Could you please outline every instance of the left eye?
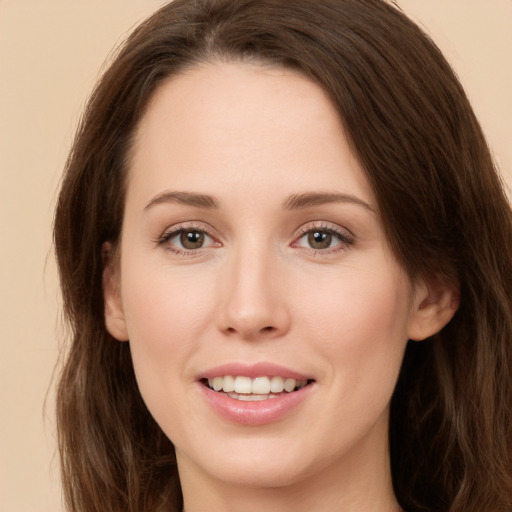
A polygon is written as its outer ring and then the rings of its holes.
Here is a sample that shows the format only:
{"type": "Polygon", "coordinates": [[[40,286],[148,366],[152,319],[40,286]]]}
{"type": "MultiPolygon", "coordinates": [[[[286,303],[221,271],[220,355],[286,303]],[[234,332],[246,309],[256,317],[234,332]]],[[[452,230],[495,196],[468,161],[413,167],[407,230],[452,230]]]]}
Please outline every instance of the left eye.
{"type": "Polygon", "coordinates": [[[344,235],[328,229],[310,229],[297,241],[297,246],[318,250],[322,250],[331,249],[342,245],[351,243],[351,241],[347,235],[344,235]]]}

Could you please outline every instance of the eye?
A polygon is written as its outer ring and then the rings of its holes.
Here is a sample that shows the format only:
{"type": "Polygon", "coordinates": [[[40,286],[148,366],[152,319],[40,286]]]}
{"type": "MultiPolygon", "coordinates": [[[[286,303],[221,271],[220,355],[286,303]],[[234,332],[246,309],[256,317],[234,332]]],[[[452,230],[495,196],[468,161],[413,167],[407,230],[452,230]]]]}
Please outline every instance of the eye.
{"type": "Polygon", "coordinates": [[[341,249],[353,243],[353,237],[347,233],[341,231],[330,227],[314,227],[312,228],[307,228],[303,232],[302,236],[295,242],[295,246],[314,250],[315,251],[325,251],[341,249]]]}
{"type": "Polygon", "coordinates": [[[164,233],[158,240],[159,244],[164,245],[171,250],[179,254],[184,253],[189,253],[201,249],[213,246],[217,243],[215,241],[205,230],[192,227],[185,227],[181,226],[164,233]]]}
{"type": "Polygon", "coordinates": [[[198,249],[204,246],[205,240],[205,233],[200,231],[192,230],[183,230],[173,237],[174,238],[179,240],[179,242],[183,248],[189,250],[198,249]]]}
{"type": "Polygon", "coordinates": [[[330,247],[333,242],[333,235],[329,232],[324,231],[320,231],[314,230],[316,231],[310,231],[307,235],[307,242],[310,247],[314,249],[326,249],[330,247]]]}

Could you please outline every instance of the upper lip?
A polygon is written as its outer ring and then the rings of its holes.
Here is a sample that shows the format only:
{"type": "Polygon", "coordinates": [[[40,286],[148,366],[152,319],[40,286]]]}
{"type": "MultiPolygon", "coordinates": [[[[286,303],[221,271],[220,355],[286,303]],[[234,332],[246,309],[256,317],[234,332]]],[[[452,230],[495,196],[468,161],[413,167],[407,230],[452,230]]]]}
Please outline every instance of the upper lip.
{"type": "Polygon", "coordinates": [[[309,380],[313,379],[309,376],[278,364],[267,362],[261,362],[250,364],[238,362],[233,362],[210,368],[201,373],[197,376],[197,380],[206,379],[222,376],[246,376],[252,378],[265,376],[269,377],[278,376],[285,378],[292,378],[298,380],[309,380]]]}

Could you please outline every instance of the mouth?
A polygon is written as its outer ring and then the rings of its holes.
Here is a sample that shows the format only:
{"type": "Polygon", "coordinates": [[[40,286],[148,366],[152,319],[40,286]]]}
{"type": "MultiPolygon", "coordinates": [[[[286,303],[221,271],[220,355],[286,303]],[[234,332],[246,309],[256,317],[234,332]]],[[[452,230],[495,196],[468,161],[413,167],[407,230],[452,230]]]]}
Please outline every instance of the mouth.
{"type": "Polygon", "coordinates": [[[201,379],[201,383],[211,390],[236,400],[248,402],[261,401],[275,399],[288,394],[296,392],[312,384],[315,381],[311,379],[297,379],[288,377],[276,376],[261,376],[254,378],[247,376],[240,375],[236,376],[228,375],[201,379]]]}
{"type": "Polygon", "coordinates": [[[293,369],[269,362],[258,362],[251,364],[232,362],[206,370],[198,376],[196,381],[203,392],[202,396],[217,415],[231,423],[246,426],[260,426],[274,423],[287,418],[309,401],[309,397],[314,395],[317,382],[312,376],[300,373],[293,369]]]}

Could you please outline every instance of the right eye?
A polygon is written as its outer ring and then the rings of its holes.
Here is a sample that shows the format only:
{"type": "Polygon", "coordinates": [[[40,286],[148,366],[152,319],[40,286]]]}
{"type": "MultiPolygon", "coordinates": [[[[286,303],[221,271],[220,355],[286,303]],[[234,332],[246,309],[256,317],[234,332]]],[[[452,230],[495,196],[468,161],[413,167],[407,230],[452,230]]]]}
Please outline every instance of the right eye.
{"type": "Polygon", "coordinates": [[[165,245],[170,249],[178,254],[184,254],[191,253],[204,248],[215,246],[216,242],[205,230],[196,228],[178,227],[163,234],[161,238],[158,240],[159,244],[165,245]]]}
{"type": "Polygon", "coordinates": [[[172,238],[170,241],[174,239],[180,244],[182,248],[189,250],[199,249],[204,245],[207,235],[203,232],[195,230],[182,230],[172,238]]]}

